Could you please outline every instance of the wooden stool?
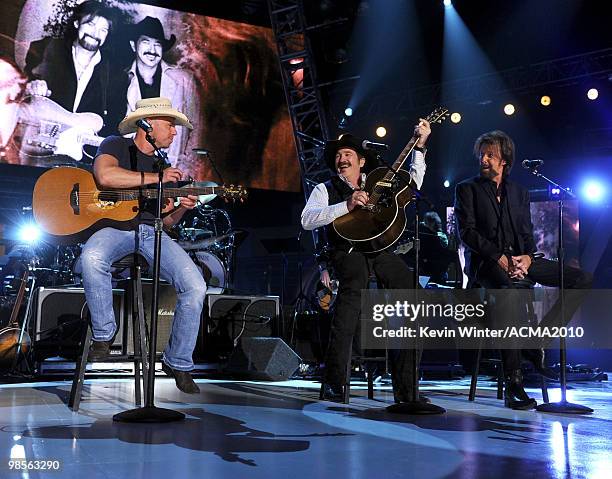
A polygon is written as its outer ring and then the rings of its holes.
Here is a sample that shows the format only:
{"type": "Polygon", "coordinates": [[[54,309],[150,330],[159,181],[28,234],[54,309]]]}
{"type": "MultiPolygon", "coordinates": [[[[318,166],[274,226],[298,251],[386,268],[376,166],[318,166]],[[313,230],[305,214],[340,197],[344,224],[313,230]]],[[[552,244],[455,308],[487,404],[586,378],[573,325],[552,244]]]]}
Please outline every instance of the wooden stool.
{"type": "MultiPolygon", "coordinates": [[[[147,360],[146,326],[145,322],[142,289],[141,273],[142,267],[147,267],[147,261],[140,255],[135,253],[129,255],[114,263],[112,267],[117,270],[123,270],[130,267],[129,287],[132,300],[131,309],[131,317],[133,324],[134,359],[135,405],[140,407],[142,403],[141,384],[141,368],[142,366],[143,391],[146,397],[147,377],[150,370],[147,360]]],[[[88,321],[80,345],[81,350],[76,362],[76,368],[70,394],[68,406],[75,412],[79,410],[89,349],[92,341],[92,333],[89,310],[84,307],[81,319],[88,321]]]]}

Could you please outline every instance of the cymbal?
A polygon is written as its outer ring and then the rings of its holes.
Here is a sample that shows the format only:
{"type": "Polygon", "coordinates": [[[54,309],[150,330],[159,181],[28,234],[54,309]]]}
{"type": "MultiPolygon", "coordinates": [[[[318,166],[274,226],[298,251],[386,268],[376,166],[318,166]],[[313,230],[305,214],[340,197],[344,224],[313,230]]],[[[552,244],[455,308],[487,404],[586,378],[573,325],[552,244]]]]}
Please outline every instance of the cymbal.
{"type": "Polygon", "coordinates": [[[197,241],[180,241],[176,242],[186,251],[197,250],[202,250],[207,248],[218,242],[222,241],[226,239],[231,236],[231,233],[220,235],[221,236],[212,237],[197,241]]]}

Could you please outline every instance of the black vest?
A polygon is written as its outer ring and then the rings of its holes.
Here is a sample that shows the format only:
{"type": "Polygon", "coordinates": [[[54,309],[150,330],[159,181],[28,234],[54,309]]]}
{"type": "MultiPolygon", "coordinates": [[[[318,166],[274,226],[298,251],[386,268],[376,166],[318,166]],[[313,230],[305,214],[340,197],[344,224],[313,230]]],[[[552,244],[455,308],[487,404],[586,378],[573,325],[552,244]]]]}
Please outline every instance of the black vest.
{"type": "MultiPolygon", "coordinates": [[[[335,176],[324,183],[328,193],[328,205],[333,205],[347,200],[353,194],[354,190],[344,181],[339,176],[335,176]]],[[[331,223],[323,227],[328,244],[334,249],[338,250],[349,251],[352,245],[347,241],[339,236],[335,231],[331,223]]]]}

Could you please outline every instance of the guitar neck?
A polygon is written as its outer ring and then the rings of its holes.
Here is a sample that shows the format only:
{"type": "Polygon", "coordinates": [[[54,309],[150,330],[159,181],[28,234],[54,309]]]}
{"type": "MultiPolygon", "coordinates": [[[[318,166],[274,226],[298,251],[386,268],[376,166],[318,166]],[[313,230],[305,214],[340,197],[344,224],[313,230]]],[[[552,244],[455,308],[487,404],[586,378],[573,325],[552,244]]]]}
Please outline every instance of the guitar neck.
{"type": "MultiPolygon", "coordinates": [[[[208,186],[204,187],[194,187],[172,188],[164,188],[162,194],[162,198],[170,198],[189,195],[203,195],[222,194],[225,188],[221,186],[208,186]]],[[[145,188],[140,190],[106,190],[101,192],[103,195],[108,194],[123,200],[135,200],[141,197],[149,199],[154,199],[158,197],[158,190],[155,188],[145,188]]]]}
{"type": "MultiPolygon", "coordinates": [[[[401,169],[406,161],[408,157],[412,152],[417,142],[418,138],[413,136],[411,139],[398,156],[392,167],[393,170],[397,171],[401,169]]],[[[394,173],[390,170],[385,177],[386,180],[392,179],[394,173]]]]}

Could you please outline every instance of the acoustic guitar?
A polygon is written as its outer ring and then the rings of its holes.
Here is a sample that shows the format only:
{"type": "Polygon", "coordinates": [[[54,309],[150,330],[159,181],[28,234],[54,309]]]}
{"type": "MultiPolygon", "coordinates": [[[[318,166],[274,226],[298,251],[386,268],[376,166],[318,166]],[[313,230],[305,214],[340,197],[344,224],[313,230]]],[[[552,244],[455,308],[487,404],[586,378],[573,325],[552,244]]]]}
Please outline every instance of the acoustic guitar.
{"type": "Polygon", "coordinates": [[[0,329],[0,370],[13,369],[17,363],[17,353],[26,354],[31,346],[31,340],[27,331],[22,331],[18,321],[18,316],[24,297],[29,277],[29,271],[26,265],[21,281],[8,325],[4,328],[0,329]]]}
{"type": "Polygon", "coordinates": [[[19,123],[23,125],[23,137],[20,150],[21,154],[30,157],[42,158],[54,155],[66,155],[77,161],[81,161],[83,157],[83,145],[99,146],[104,138],[97,135],[103,125],[103,120],[99,115],[90,112],[74,113],[68,111],[48,98],[40,96],[29,96],[20,105],[20,114],[19,123]]]}
{"type": "MultiPolygon", "coordinates": [[[[381,251],[394,244],[404,231],[406,223],[405,207],[413,199],[415,189],[414,184],[409,183],[409,175],[407,171],[401,169],[408,157],[412,152],[419,138],[414,135],[404,148],[390,169],[385,167],[375,168],[367,177],[364,189],[370,196],[365,206],[357,207],[347,214],[334,220],[333,226],[338,235],[350,242],[354,250],[367,253],[381,251]]],[[[448,109],[440,107],[435,110],[426,118],[432,125],[444,121],[448,115],[448,109]]]]}
{"type": "MultiPolygon", "coordinates": [[[[139,210],[139,199],[157,199],[157,188],[99,190],[91,172],[75,167],[60,167],[50,169],[41,175],[34,186],[32,207],[35,220],[40,228],[49,235],[52,241],[62,244],[71,244],[84,241],[94,232],[105,227],[112,227],[125,230],[133,229],[139,210]]],[[[182,197],[189,195],[217,195],[227,200],[244,200],[247,196],[247,192],[242,186],[201,186],[196,183],[177,188],[163,188],[163,198],[182,197]]]]}

